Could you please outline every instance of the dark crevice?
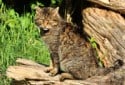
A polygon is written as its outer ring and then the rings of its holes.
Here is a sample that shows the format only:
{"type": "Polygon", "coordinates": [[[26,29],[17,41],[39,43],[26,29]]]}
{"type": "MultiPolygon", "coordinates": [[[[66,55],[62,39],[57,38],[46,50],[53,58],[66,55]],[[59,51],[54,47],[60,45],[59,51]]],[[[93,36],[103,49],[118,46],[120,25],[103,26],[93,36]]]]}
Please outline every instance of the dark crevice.
{"type": "Polygon", "coordinates": [[[31,4],[34,4],[32,3],[36,4],[34,3],[39,2],[43,4],[45,5],[43,6],[50,6],[51,2],[51,0],[3,0],[3,2],[7,7],[8,8],[12,8],[17,12],[20,14],[22,14],[26,12],[31,12],[31,4]]]}

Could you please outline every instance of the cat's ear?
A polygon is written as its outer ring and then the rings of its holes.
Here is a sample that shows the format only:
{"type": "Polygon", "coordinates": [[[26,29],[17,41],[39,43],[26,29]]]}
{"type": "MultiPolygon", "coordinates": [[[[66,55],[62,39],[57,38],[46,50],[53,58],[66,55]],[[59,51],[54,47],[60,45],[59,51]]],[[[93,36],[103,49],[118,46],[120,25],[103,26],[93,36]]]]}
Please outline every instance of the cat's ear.
{"type": "Polygon", "coordinates": [[[53,11],[55,16],[57,13],[58,15],[59,8],[60,7],[56,7],[53,11]]]}
{"type": "Polygon", "coordinates": [[[59,11],[59,7],[57,7],[55,9],[57,13],[59,11]]]}

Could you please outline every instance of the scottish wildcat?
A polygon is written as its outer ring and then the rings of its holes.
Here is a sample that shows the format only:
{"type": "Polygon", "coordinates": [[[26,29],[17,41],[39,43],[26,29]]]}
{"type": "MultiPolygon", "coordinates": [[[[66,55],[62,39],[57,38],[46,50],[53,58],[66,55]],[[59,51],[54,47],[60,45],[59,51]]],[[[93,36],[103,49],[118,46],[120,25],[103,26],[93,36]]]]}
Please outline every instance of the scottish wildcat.
{"type": "Polygon", "coordinates": [[[45,42],[48,46],[50,50],[51,54],[51,62],[50,67],[46,70],[49,71],[52,75],[56,75],[58,73],[59,69],[65,73],[62,73],[60,79],[61,80],[63,80],[67,78],[72,79],[76,78],[77,79],[84,79],[88,78],[92,76],[98,75],[102,75],[106,74],[115,69],[115,67],[107,68],[100,68],[98,67],[96,58],[94,50],[90,44],[90,43],[86,41],[83,37],[84,37],[79,31],[78,27],[66,22],[62,19],[61,18],[58,13],[58,8],[49,8],[51,7],[45,8],[40,9],[42,8],[37,7],[36,10],[35,22],[39,27],[42,33],[42,37],[45,42]]]}
{"type": "Polygon", "coordinates": [[[55,75],[58,73],[59,67],[59,63],[58,48],[59,44],[58,42],[59,38],[58,40],[59,36],[59,29],[61,29],[63,25],[63,21],[59,15],[58,14],[58,9],[60,8],[50,8],[52,7],[42,8],[36,7],[36,11],[35,20],[36,25],[39,26],[42,37],[43,41],[44,40],[48,47],[50,51],[51,57],[50,63],[50,67],[46,69],[46,72],[50,72],[50,74],[54,76],[55,75]],[[61,20],[61,24],[60,22],[61,20]]]}

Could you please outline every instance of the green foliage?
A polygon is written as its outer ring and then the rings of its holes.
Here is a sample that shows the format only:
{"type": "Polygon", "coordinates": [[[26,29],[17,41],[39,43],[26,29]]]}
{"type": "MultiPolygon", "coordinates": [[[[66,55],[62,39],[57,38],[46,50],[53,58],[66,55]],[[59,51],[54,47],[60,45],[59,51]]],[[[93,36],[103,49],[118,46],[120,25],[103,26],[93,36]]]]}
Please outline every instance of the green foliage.
{"type": "Polygon", "coordinates": [[[0,0],[0,6],[2,4],[2,0],[0,0]]]}
{"type": "MultiPolygon", "coordinates": [[[[34,11],[35,6],[44,6],[44,4],[37,1],[35,4],[31,4],[32,13],[25,13],[25,14],[20,16],[14,9],[7,9],[3,3],[2,4],[2,0],[0,0],[0,76],[0,85],[10,85],[10,83],[11,79],[8,79],[6,76],[6,70],[8,66],[13,65],[15,64],[15,60],[18,58],[24,58],[33,60],[39,63],[47,64],[48,66],[50,57],[50,55],[47,48],[41,39],[39,34],[39,30],[38,29],[34,23],[34,14],[33,9],[34,11]]],[[[56,6],[60,4],[62,0],[51,0],[51,6],[56,6]]]]}
{"type": "Polygon", "coordinates": [[[31,9],[33,9],[34,10],[36,6],[40,6],[43,7],[45,5],[37,1],[36,4],[31,4],[31,9]]]}
{"type": "Polygon", "coordinates": [[[62,1],[63,0],[51,0],[51,4],[52,6],[54,5],[58,6],[57,5],[59,6],[62,1]]]}
{"type": "Polygon", "coordinates": [[[94,38],[89,38],[89,40],[90,42],[93,47],[93,48],[97,48],[97,44],[94,38]]]}
{"type": "Polygon", "coordinates": [[[51,4],[56,4],[56,0],[51,0],[51,4]]]}
{"type": "Polygon", "coordinates": [[[40,63],[46,64],[50,64],[48,62],[49,58],[49,54],[48,50],[41,39],[40,40],[39,31],[37,28],[34,23],[33,16],[34,18],[33,12],[32,14],[28,13],[23,14],[25,15],[20,16],[12,9],[5,9],[7,8],[3,5],[5,4],[1,4],[0,11],[0,74],[3,76],[0,76],[0,85],[9,85],[9,83],[10,79],[7,79],[5,75],[6,68],[11,65],[14,65],[17,58],[25,58],[30,59],[36,61],[40,63]]]}
{"type": "MultiPolygon", "coordinates": [[[[95,48],[96,51],[97,49],[97,44],[94,38],[92,37],[93,38],[89,38],[89,40],[93,48],[95,48]]],[[[99,56],[97,52],[96,55],[96,56],[98,60],[98,65],[101,67],[103,67],[103,62],[101,61],[99,56]]]]}

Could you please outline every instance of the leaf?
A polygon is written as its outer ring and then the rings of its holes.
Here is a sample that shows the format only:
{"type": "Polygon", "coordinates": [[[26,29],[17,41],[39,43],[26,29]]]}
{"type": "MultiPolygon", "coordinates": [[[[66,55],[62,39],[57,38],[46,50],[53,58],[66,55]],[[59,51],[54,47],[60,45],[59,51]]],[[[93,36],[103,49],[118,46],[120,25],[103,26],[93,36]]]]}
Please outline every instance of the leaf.
{"type": "Polygon", "coordinates": [[[89,38],[89,40],[93,47],[96,48],[97,46],[96,42],[94,38],[89,38]]]}
{"type": "Polygon", "coordinates": [[[11,19],[7,21],[6,24],[7,25],[11,28],[14,28],[16,24],[16,20],[15,19],[11,19]]]}
{"type": "Polygon", "coordinates": [[[30,19],[27,17],[24,18],[23,16],[21,19],[21,24],[23,28],[28,28],[28,27],[30,24],[30,19]]]}
{"type": "Polygon", "coordinates": [[[56,4],[56,0],[51,0],[52,5],[53,4],[56,4]]]}
{"type": "Polygon", "coordinates": [[[14,16],[16,14],[14,10],[12,8],[9,12],[10,17],[11,16],[14,16]]]}

